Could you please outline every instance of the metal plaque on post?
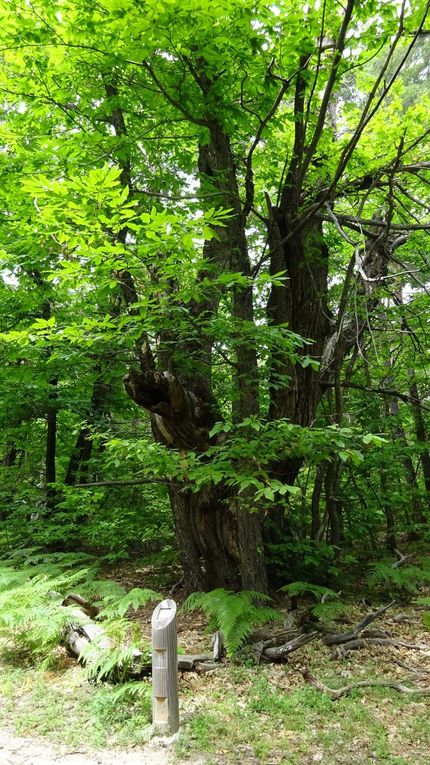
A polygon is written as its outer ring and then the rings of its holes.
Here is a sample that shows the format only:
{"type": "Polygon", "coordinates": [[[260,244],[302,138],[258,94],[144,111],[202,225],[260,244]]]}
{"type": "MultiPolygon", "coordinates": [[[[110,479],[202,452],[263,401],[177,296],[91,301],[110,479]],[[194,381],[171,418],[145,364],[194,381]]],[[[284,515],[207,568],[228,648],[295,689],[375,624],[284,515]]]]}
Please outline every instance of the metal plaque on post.
{"type": "Polygon", "coordinates": [[[179,728],[179,711],[178,690],[177,649],[176,604],[173,599],[165,599],[155,609],[152,616],[152,677],[153,699],[153,725],[155,733],[171,735],[177,732],[179,728]]]}

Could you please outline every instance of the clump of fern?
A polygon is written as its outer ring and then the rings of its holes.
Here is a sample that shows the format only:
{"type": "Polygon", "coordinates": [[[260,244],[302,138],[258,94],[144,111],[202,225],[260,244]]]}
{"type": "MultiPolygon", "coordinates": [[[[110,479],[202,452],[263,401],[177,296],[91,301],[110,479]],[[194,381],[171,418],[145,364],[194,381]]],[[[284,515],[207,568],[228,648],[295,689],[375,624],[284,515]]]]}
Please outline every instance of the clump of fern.
{"type": "Polygon", "coordinates": [[[150,643],[142,642],[140,636],[133,635],[128,622],[124,620],[115,624],[115,631],[109,624],[105,635],[99,640],[94,640],[85,647],[80,657],[84,664],[87,677],[97,682],[102,680],[123,683],[131,677],[138,678],[143,665],[150,663],[150,643]]]}
{"type": "Polygon", "coordinates": [[[153,590],[136,588],[128,592],[115,582],[97,579],[97,565],[86,557],[70,554],[46,555],[30,549],[27,556],[22,551],[11,559],[0,562],[0,634],[16,652],[46,666],[49,662],[53,649],[61,642],[63,631],[70,622],[83,626],[89,620],[77,605],[61,606],[62,601],[67,594],[74,590],[97,604],[100,610],[98,618],[102,620],[108,641],[92,644],[85,659],[88,676],[96,678],[108,677],[115,663],[125,670],[140,652],[142,660],[147,656],[150,647],[124,617],[129,609],[134,610],[159,597],[153,590]],[[83,560],[91,565],[82,567],[83,560]],[[76,570],[72,569],[75,561],[76,570]]]}
{"type": "Polygon", "coordinates": [[[340,594],[329,588],[319,585],[302,581],[295,581],[279,589],[280,591],[287,592],[290,597],[298,597],[304,595],[312,595],[318,602],[311,607],[311,612],[314,617],[327,624],[331,623],[335,618],[344,614],[348,611],[348,606],[340,598],[340,594]]]}
{"type": "Polygon", "coordinates": [[[389,561],[380,561],[371,564],[367,578],[368,585],[372,588],[380,586],[387,592],[395,592],[399,594],[414,594],[423,585],[430,584],[430,558],[423,558],[420,562],[421,566],[413,565],[406,565],[395,567],[389,561]]]}
{"type": "Polygon", "coordinates": [[[28,567],[17,569],[8,566],[0,568],[0,635],[13,643],[17,650],[40,661],[46,659],[51,649],[60,642],[62,631],[67,623],[77,618],[77,607],[59,608],[60,594],[65,588],[70,589],[85,578],[86,570],[64,574],[53,571],[49,575],[44,564],[41,571],[36,564],[30,571],[28,567]]]}
{"type": "Polygon", "coordinates": [[[228,654],[232,655],[238,651],[256,626],[282,619],[279,612],[267,604],[273,602],[270,597],[261,593],[253,591],[244,591],[236,593],[219,588],[206,593],[194,593],[189,596],[181,608],[186,611],[202,610],[209,619],[208,630],[213,632],[219,630],[222,634],[228,654]]]}
{"type": "MultiPolygon", "coordinates": [[[[102,680],[111,680],[123,682],[130,674],[138,676],[140,667],[149,662],[151,647],[149,638],[142,638],[138,625],[124,618],[130,609],[136,611],[142,606],[161,597],[151,589],[134,588],[128,592],[116,584],[115,594],[110,593],[108,586],[107,591],[98,603],[102,607],[97,618],[102,621],[105,636],[88,644],[82,655],[88,677],[97,681],[102,680]]],[[[100,594],[100,586],[107,584],[104,582],[96,582],[89,586],[89,591],[100,594]]]]}

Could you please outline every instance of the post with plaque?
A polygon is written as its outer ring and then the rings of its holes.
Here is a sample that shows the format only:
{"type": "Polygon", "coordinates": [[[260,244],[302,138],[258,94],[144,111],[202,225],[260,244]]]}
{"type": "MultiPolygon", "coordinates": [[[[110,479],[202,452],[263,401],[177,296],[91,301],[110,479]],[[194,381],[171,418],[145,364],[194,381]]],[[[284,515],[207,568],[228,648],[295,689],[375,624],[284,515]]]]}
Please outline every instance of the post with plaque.
{"type": "Polygon", "coordinates": [[[171,599],[165,599],[155,609],[152,616],[152,677],[153,699],[153,729],[156,734],[162,734],[171,735],[177,732],[179,727],[178,674],[176,612],[176,602],[171,599]]]}

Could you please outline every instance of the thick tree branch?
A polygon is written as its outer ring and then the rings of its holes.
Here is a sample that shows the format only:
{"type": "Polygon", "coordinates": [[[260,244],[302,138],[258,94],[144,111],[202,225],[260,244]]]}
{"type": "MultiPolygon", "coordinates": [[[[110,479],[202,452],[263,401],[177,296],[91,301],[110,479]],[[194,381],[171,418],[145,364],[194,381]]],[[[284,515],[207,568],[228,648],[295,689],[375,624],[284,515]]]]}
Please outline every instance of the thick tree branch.
{"type": "Polygon", "coordinates": [[[73,488],[85,489],[89,488],[108,487],[121,486],[150,485],[155,484],[170,485],[172,481],[165,479],[167,480],[153,478],[153,479],[146,478],[144,479],[114,480],[100,481],[84,483],[78,483],[74,484],[73,488]]]}
{"type": "MultiPolygon", "coordinates": [[[[387,229],[387,222],[379,219],[367,219],[347,214],[337,213],[336,216],[337,221],[350,228],[351,223],[355,231],[357,226],[357,225],[372,227],[379,229],[387,229]]],[[[426,222],[413,224],[405,223],[390,223],[389,230],[402,232],[413,231],[421,231],[430,230],[430,221],[426,221],[426,222]]],[[[333,222],[333,215],[326,215],[323,213],[318,213],[317,216],[322,220],[333,222]]]]}
{"type": "Polygon", "coordinates": [[[256,135],[246,159],[245,182],[246,195],[243,210],[243,215],[246,219],[251,210],[254,203],[254,190],[253,175],[252,160],[253,154],[259,143],[264,129],[276,112],[282,101],[284,95],[292,81],[293,77],[288,80],[284,81],[271,108],[267,114],[261,121],[256,135]]]}
{"type": "MultiPolygon", "coordinates": [[[[341,387],[348,388],[390,397],[394,397],[425,410],[430,411],[430,407],[429,407],[422,403],[420,399],[417,399],[410,395],[402,393],[394,389],[380,388],[373,388],[368,386],[341,381],[340,383],[341,387]]],[[[334,381],[321,380],[321,386],[325,388],[329,387],[334,389],[335,385],[334,381]]]]}
{"type": "Polygon", "coordinates": [[[399,27],[395,37],[391,45],[386,59],[381,69],[368,98],[355,131],[349,142],[342,152],[337,168],[334,174],[333,180],[327,193],[327,197],[330,198],[335,190],[356,147],[365,129],[377,112],[389,93],[408,59],[419,36],[419,32],[423,27],[429,11],[429,5],[426,6],[420,25],[419,29],[408,46],[406,51],[387,84],[384,82],[384,78],[394,54],[396,48],[404,32],[403,20],[404,21],[405,0],[403,0],[400,17],[399,27]],[[382,81],[384,83],[382,91],[377,98],[378,89],[382,81]]]}
{"type": "Polygon", "coordinates": [[[362,630],[384,613],[393,605],[395,601],[391,601],[390,603],[369,614],[350,631],[346,633],[332,634],[327,635],[324,639],[324,643],[327,645],[337,645],[349,642],[356,638],[362,630]]]}
{"type": "Polygon", "coordinates": [[[140,64],[146,70],[165,98],[168,102],[182,113],[191,123],[206,127],[210,126],[208,120],[194,116],[185,108],[183,104],[172,96],[168,91],[149,62],[144,61],[140,64]]]}
{"type": "Polygon", "coordinates": [[[342,55],[345,45],[346,34],[350,23],[354,7],[355,0],[348,0],[344,13],[341,28],[335,46],[332,65],[324,92],[314,132],[310,143],[306,151],[301,167],[298,181],[300,188],[310,163],[317,147],[322,134],[331,97],[336,80],[340,63],[342,59],[342,55]]]}
{"type": "Polygon", "coordinates": [[[139,373],[131,370],[124,379],[125,388],[128,395],[140,406],[146,409],[154,415],[157,429],[166,443],[177,448],[194,449],[205,451],[211,444],[209,433],[218,418],[214,402],[203,401],[191,391],[186,389],[178,377],[168,372],[147,371],[139,373]]]}

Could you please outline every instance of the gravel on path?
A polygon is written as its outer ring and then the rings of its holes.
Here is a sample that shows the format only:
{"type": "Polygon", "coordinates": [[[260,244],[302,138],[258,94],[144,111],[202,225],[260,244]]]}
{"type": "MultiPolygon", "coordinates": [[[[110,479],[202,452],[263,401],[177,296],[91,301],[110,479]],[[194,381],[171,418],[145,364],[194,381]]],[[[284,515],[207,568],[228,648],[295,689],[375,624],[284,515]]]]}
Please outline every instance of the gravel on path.
{"type": "MultiPolygon", "coordinates": [[[[167,746],[163,746],[156,740],[142,747],[131,750],[103,750],[89,751],[72,749],[63,745],[56,745],[46,742],[39,738],[35,739],[17,736],[8,729],[0,728],[0,765],[182,765],[175,758],[167,746]]],[[[204,765],[203,760],[187,760],[186,765],[204,765]]]]}

